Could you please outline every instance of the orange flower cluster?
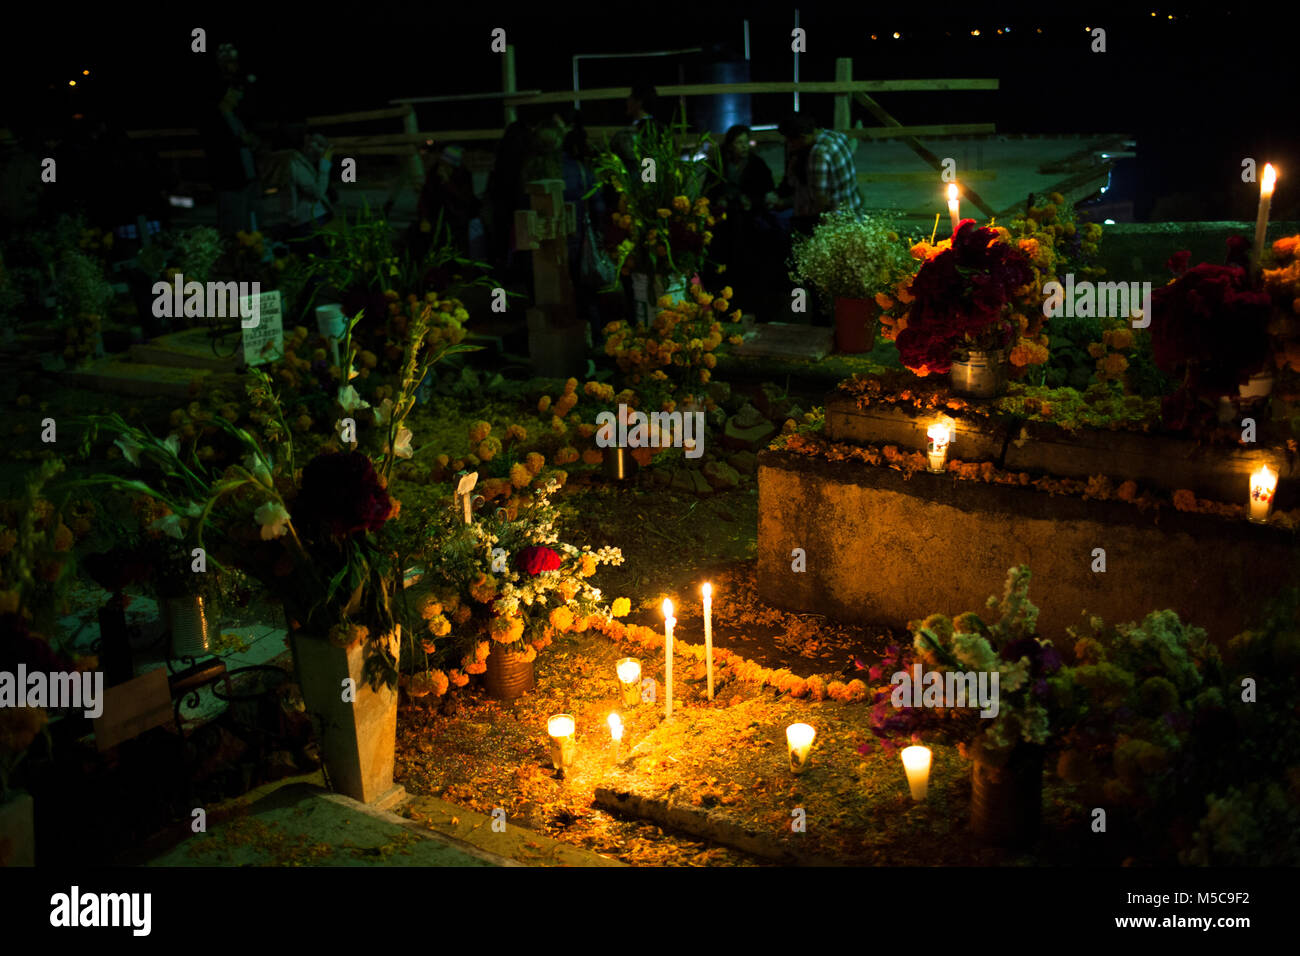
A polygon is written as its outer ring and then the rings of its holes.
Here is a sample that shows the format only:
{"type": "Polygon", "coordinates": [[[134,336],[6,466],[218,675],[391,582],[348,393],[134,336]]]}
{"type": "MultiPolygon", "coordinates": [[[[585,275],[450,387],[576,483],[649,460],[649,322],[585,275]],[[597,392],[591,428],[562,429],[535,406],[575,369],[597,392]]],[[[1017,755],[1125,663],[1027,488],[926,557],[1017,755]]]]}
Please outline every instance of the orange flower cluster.
{"type": "Polygon", "coordinates": [[[1264,287],[1274,301],[1274,313],[1268,329],[1273,346],[1274,360],[1277,367],[1300,371],[1300,253],[1300,234],[1277,239],[1271,246],[1275,268],[1265,268],[1262,273],[1264,287]]]}
{"type": "MultiPolygon", "coordinates": [[[[770,669],[725,648],[715,647],[713,653],[715,672],[723,674],[728,678],[774,688],[783,694],[798,698],[808,698],[819,701],[828,698],[844,703],[859,702],[869,699],[870,691],[865,683],[856,679],[846,683],[820,675],[801,678],[785,668],[770,669]]],[[[591,626],[613,640],[628,642],[648,651],[663,651],[663,636],[661,632],[649,627],[593,616],[587,620],[591,626]]],[[[674,654],[697,661],[704,661],[706,654],[705,645],[675,640],[674,654]]]]}
{"type": "MultiPolygon", "coordinates": [[[[723,340],[720,320],[730,308],[731,288],[726,286],[716,297],[699,285],[693,285],[686,299],[674,300],[668,296],[661,297],[658,303],[660,310],[650,328],[638,329],[623,321],[609,323],[605,329],[605,352],[615,359],[622,371],[632,373],[632,383],[637,383],[643,375],[662,369],[676,367],[689,377],[693,373],[700,383],[707,383],[718,359],[713,353],[723,340]]],[[[739,321],[743,315],[737,309],[728,321],[739,321]]]]}

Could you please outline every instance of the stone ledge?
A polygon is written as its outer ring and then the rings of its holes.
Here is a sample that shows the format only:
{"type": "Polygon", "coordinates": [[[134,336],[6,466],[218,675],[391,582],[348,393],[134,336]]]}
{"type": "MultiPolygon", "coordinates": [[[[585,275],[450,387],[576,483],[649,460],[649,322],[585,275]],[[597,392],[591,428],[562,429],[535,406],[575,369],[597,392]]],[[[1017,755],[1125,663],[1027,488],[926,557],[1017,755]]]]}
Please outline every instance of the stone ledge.
{"type": "MultiPolygon", "coordinates": [[[[1265,463],[1280,473],[1276,508],[1300,506],[1300,470],[1296,459],[1281,443],[1250,448],[1205,445],[1185,438],[1120,430],[1081,429],[1073,433],[1047,422],[1025,421],[1012,434],[1007,422],[946,416],[956,421],[949,457],[967,461],[990,461],[1007,470],[1072,478],[1106,475],[1118,483],[1126,480],[1172,492],[1184,488],[1211,500],[1246,503],[1250,474],[1265,463]]],[[[861,444],[895,444],[908,450],[925,451],[927,426],[945,416],[937,412],[916,412],[895,406],[859,408],[851,398],[832,396],[826,403],[826,436],[832,440],[861,444]]]]}
{"type": "Polygon", "coordinates": [[[1031,594],[1040,611],[1040,632],[1060,640],[1085,610],[1114,623],[1140,619],[1151,611],[1172,608],[1222,642],[1249,626],[1251,615],[1287,584],[1300,579],[1294,569],[1295,535],[1282,529],[1165,508],[1142,511],[1130,503],[1055,496],[1023,486],[993,485],[918,472],[909,479],[896,470],[849,461],[833,462],[794,452],[766,451],[759,456],[758,586],[764,600],[785,610],[822,612],[845,620],[898,627],[934,611],[950,613],[984,608],[987,597],[1001,592],[1007,569],[1023,562],[1035,573],[1031,594]],[[1106,550],[1107,572],[1092,572],[1092,550],[1098,546],[1106,550]],[[791,550],[806,550],[807,572],[791,571],[791,550]]]}

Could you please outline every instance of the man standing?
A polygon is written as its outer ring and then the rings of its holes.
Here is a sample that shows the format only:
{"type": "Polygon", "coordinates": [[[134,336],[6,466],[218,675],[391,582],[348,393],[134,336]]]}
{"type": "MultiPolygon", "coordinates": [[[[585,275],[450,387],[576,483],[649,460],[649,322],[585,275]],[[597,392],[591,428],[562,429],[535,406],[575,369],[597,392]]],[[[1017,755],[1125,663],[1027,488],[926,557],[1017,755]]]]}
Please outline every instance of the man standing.
{"type": "MultiPolygon", "coordinates": [[[[814,220],[826,212],[843,209],[859,215],[865,210],[858,188],[856,167],[853,158],[855,143],[838,131],[819,128],[808,114],[794,113],[779,125],[779,131],[786,140],[789,155],[799,157],[806,155],[806,167],[802,170],[807,192],[800,205],[806,205],[804,209],[795,208],[795,217],[811,216],[814,220]]],[[[796,199],[801,198],[796,188],[796,199]]]]}

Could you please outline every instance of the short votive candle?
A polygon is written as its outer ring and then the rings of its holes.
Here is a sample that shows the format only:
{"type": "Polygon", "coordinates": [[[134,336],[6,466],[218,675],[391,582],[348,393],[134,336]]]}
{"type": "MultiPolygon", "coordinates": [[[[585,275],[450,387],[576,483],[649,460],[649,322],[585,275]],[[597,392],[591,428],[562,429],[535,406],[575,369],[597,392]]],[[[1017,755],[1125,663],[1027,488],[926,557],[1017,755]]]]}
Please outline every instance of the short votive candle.
{"type": "Polygon", "coordinates": [[[931,750],[923,746],[910,746],[903,749],[900,754],[905,770],[913,800],[918,802],[926,800],[931,762],[931,750]]]}
{"type": "Polygon", "coordinates": [[[1265,465],[1251,475],[1250,484],[1250,495],[1248,503],[1248,516],[1250,521],[1258,523],[1266,522],[1270,513],[1274,498],[1278,479],[1278,474],[1265,465]]]}
{"type": "Polygon", "coordinates": [[[801,774],[806,770],[810,762],[810,751],[815,735],[815,730],[812,726],[805,723],[797,723],[787,727],[787,737],[791,769],[794,774],[801,774]]]}
{"type": "Polygon", "coordinates": [[[561,714],[550,717],[548,723],[548,731],[551,743],[551,755],[553,766],[556,770],[565,771],[572,765],[576,754],[575,721],[571,715],[561,714]]]}
{"type": "Polygon", "coordinates": [[[946,466],[946,459],[951,438],[951,432],[947,425],[941,423],[930,426],[927,430],[927,454],[929,462],[929,471],[933,473],[944,473],[946,466]]]}
{"type": "Polygon", "coordinates": [[[639,660],[632,658],[624,658],[616,662],[616,669],[622,692],[622,701],[624,706],[635,706],[640,700],[641,665],[639,660]]]}
{"type": "Polygon", "coordinates": [[[618,743],[622,739],[624,727],[620,716],[616,713],[611,713],[607,719],[613,741],[618,743]]]}

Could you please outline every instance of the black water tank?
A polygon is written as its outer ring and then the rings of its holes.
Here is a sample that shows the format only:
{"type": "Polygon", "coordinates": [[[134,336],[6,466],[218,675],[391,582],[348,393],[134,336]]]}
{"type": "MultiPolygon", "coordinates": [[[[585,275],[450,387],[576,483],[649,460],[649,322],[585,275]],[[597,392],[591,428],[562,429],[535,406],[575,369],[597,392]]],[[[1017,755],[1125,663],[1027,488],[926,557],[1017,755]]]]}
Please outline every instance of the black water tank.
{"type": "MultiPolygon", "coordinates": [[[[752,121],[751,94],[724,93],[717,95],[688,97],[687,104],[691,124],[697,129],[710,131],[721,136],[730,126],[738,124],[750,125],[752,121]]],[[[689,82],[704,84],[730,84],[750,82],[750,63],[742,59],[724,59],[714,54],[705,53],[695,58],[695,63],[688,67],[689,82]]]]}

